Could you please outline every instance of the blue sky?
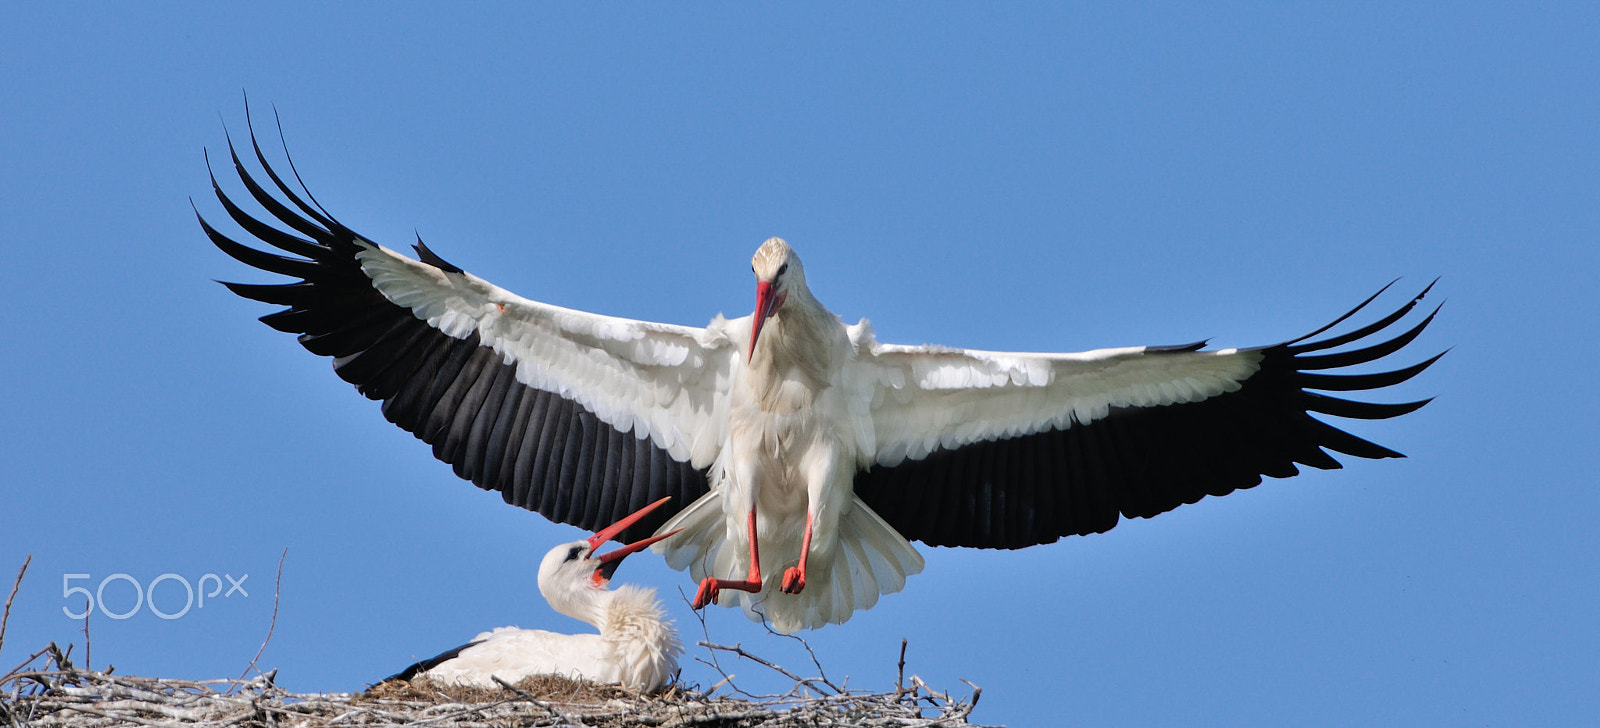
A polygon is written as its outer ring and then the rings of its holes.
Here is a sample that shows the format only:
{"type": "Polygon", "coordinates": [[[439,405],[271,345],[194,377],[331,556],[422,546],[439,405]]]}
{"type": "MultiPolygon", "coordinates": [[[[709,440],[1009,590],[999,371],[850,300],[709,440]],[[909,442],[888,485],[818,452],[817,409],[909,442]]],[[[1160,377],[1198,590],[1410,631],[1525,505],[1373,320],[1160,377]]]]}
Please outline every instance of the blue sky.
{"type": "MultiPolygon", "coordinates": [[[[1220,347],[1271,343],[1311,331],[1397,276],[1408,293],[1441,276],[1442,317],[1397,362],[1454,349],[1392,400],[1438,396],[1421,412],[1351,429],[1411,456],[1274,482],[1104,533],[1010,553],[926,548],[926,572],[845,625],[808,635],[830,676],[860,688],[891,688],[901,638],[908,638],[907,671],[956,691],[966,678],[985,689],[975,719],[985,724],[1577,725],[1600,713],[1600,539],[1595,361],[1600,272],[1600,12],[1593,5],[890,4],[807,9],[786,6],[344,4],[315,10],[209,4],[7,4],[0,9],[0,298],[9,328],[0,378],[0,575],[34,555],[0,653],[1,670],[48,642],[84,642],[66,588],[104,583],[108,608],[133,605],[133,587],[166,574],[242,576],[246,594],[211,599],[171,621],[147,610],[118,621],[95,612],[90,625],[94,663],[120,672],[198,678],[239,675],[266,635],[279,554],[287,547],[276,631],[260,662],[293,690],[349,690],[504,623],[573,631],[582,627],[546,608],[533,583],[538,558],[581,535],[501,503],[434,462],[425,446],[385,422],[326,363],[254,320],[271,308],[232,296],[212,280],[266,281],[208,245],[189,208],[224,217],[210,195],[202,151],[244,134],[244,91],[261,130],[280,112],[291,153],[311,190],[344,222],[392,248],[420,233],[446,259],[526,296],[583,310],[699,326],[716,313],[747,313],[754,298],[747,257],[762,239],[785,236],[804,256],[813,291],[845,320],[872,320],[882,341],[1033,351],[1211,340],[1220,347]]],[[[711,612],[714,639],[805,668],[805,655],[731,611],[711,612]]],[[[693,585],[653,557],[634,558],[618,578],[656,586],[691,641],[700,629],[677,591],[693,585]]],[[[770,689],[762,669],[747,663],[733,670],[749,689],[770,689]]],[[[182,607],[176,579],[158,585],[164,612],[182,607]]],[[[718,680],[691,660],[684,678],[706,686],[718,680]]]]}

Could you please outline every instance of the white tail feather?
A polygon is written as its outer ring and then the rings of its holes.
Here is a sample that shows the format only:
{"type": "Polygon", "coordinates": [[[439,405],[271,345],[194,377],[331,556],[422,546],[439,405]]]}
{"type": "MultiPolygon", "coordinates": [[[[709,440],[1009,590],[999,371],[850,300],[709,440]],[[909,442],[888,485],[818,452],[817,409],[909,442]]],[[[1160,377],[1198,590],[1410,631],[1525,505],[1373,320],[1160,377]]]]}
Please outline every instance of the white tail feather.
{"type": "MultiPolygon", "coordinates": [[[[912,545],[857,498],[841,520],[832,559],[812,559],[808,565],[807,588],[797,595],[784,594],[780,589],[784,568],[798,562],[798,553],[781,553],[784,543],[762,543],[763,590],[759,595],[723,589],[719,603],[726,607],[740,606],[754,622],[765,618],[775,630],[785,633],[847,621],[855,611],[873,607],[881,595],[901,591],[908,575],[919,573],[926,562],[912,545]]],[[[721,490],[715,488],[662,526],[660,532],[683,528],[683,532],[653,547],[673,569],[687,569],[697,583],[706,577],[741,578],[748,572],[748,556],[744,547],[730,548],[721,490]]]]}

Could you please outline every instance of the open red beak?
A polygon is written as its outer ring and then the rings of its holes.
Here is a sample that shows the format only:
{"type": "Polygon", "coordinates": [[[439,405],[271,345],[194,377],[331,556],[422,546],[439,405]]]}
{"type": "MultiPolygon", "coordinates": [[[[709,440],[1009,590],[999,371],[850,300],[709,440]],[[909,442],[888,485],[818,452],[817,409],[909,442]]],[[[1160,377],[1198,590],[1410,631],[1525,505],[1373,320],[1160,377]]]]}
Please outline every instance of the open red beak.
{"type": "Polygon", "coordinates": [[[746,359],[753,358],[753,351],[765,320],[771,315],[781,301],[780,297],[775,295],[773,283],[758,280],[756,307],[750,341],[750,349],[746,359]]]}
{"type": "MultiPolygon", "coordinates": [[[[679,532],[680,529],[650,537],[628,544],[610,552],[596,556],[591,556],[591,560],[601,562],[595,572],[594,579],[597,584],[609,580],[626,556],[640,551],[679,532]]],[[[632,525],[669,500],[669,495],[650,504],[595,534],[588,541],[592,554],[608,541],[632,525]]]]}

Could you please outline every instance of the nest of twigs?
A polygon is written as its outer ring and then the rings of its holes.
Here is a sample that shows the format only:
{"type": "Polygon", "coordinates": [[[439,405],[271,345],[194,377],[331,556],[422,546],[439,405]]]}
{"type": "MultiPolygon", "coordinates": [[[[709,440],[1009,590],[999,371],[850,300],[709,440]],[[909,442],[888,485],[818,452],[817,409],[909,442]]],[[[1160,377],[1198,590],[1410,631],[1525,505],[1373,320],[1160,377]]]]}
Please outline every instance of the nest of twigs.
{"type": "MultiPolygon", "coordinates": [[[[707,656],[694,658],[719,673],[723,679],[707,690],[675,683],[651,694],[553,676],[540,676],[490,689],[449,686],[427,681],[385,682],[360,693],[294,693],[275,685],[276,669],[251,679],[178,680],[119,675],[88,669],[87,642],[82,669],[71,661],[72,645],[63,651],[52,643],[0,677],[0,728],[35,726],[317,726],[350,725],[586,727],[657,726],[704,726],[709,728],[857,726],[883,727],[964,726],[982,691],[974,685],[968,697],[956,697],[931,689],[915,675],[905,678],[905,644],[903,640],[895,691],[878,693],[853,691],[828,679],[810,645],[796,635],[772,635],[798,641],[809,655],[818,675],[804,678],[743,648],[712,643],[702,614],[698,613],[707,656]],[[719,660],[719,655],[753,661],[794,682],[784,694],[756,695],[739,688],[719,660]]],[[[0,615],[0,646],[3,642],[12,601],[32,556],[23,563],[0,615]]]]}
{"type": "MultiPolygon", "coordinates": [[[[0,726],[329,726],[333,725],[526,726],[696,726],[717,727],[850,726],[965,726],[981,690],[959,699],[931,689],[915,676],[893,692],[867,693],[835,687],[824,678],[796,678],[795,688],[782,695],[750,695],[736,689],[719,697],[711,694],[732,683],[726,679],[707,692],[675,684],[651,695],[549,675],[489,689],[455,687],[426,682],[384,683],[361,693],[293,693],[275,685],[276,670],[251,679],[181,680],[116,675],[73,666],[69,656],[52,644],[0,678],[0,726]]],[[[712,665],[719,650],[756,661],[790,676],[789,672],[738,648],[700,643],[712,651],[712,665]]]]}

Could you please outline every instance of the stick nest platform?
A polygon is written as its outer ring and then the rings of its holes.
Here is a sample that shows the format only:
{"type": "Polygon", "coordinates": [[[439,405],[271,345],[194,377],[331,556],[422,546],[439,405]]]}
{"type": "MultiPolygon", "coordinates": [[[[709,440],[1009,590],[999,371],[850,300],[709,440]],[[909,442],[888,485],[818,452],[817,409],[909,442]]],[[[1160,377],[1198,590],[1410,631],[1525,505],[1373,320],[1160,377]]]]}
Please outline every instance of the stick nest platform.
{"type": "MultiPolygon", "coordinates": [[[[249,679],[185,680],[125,676],[75,667],[66,653],[52,644],[0,678],[0,726],[350,726],[389,725],[458,727],[477,726],[580,726],[607,728],[626,726],[784,727],[789,726],[964,726],[982,690],[958,699],[931,689],[915,676],[896,691],[881,693],[852,692],[817,678],[800,679],[788,694],[756,696],[738,692],[713,697],[729,680],[704,691],[674,684],[651,695],[548,675],[490,689],[456,687],[427,682],[384,683],[361,693],[293,693],[275,685],[276,670],[249,679]]],[[[748,658],[743,649],[708,646],[727,650],[748,658]]]]}

